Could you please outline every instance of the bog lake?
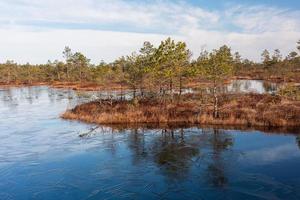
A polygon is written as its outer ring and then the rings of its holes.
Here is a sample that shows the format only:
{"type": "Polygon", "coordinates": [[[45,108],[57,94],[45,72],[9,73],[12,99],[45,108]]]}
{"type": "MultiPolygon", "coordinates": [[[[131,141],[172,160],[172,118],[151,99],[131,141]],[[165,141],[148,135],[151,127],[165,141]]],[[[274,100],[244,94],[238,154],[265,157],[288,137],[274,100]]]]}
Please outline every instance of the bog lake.
{"type": "MultiPolygon", "coordinates": [[[[288,132],[284,131],[274,131],[242,130],[231,128],[209,127],[192,127],[175,129],[170,132],[165,132],[157,128],[132,128],[116,129],[109,127],[99,127],[88,137],[79,137],[80,134],[88,131],[96,125],[60,119],[60,114],[78,104],[89,100],[92,96],[65,89],[55,89],[44,86],[34,87],[4,88],[0,89],[0,199],[73,199],[204,199],[300,199],[300,136],[297,130],[288,132]]],[[[238,81],[228,86],[228,90],[232,90],[245,92],[255,90],[260,93],[276,91],[276,85],[266,85],[260,81],[238,81]]]]}

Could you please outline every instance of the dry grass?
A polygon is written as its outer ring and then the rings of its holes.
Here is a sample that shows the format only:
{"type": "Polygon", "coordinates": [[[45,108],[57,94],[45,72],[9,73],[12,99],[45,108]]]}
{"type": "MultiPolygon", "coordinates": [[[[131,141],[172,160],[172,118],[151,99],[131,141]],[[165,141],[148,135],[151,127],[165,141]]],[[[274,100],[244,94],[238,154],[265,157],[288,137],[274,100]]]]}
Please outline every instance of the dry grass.
{"type": "Polygon", "coordinates": [[[12,82],[8,84],[3,82],[0,82],[0,87],[4,88],[5,87],[17,87],[36,86],[49,86],[54,88],[63,89],[68,89],[86,91],[95,91],[112,90],[114,91],[124,89],[128,89],[128,86],[122,86],[122,88],[120,84],[114,83],[109,84],[109,86],[104,86],[104,85],[91,82],[81,82],[83,83],[77,82],[65,82],[53,81],[55,82],[49,81],[51,82],[34,82],[30,83],[22,82],[12,82]]]}
{"type": "Polygon", "coordinates": [[[131,101],[116,101],[111,102],[107,100],[101,101],[96,101],[80,105],[71,110],[66,111],[62,116],[65,119],[78,120],[91,123],[104,124],[134,124],[143,123],[170,124],[174,123],[187,124],[224,125],[237,125],[256,126],[277,127],[300,126],[300,102],[288,100],[278,96],[255,94],[241,94],[239,95],[225,95],[221,97],[221,104],[218,118],[213,118],[213,108],[211,104],[201,105],[198,100],[193,99],[187,96],[182,99],[190,99],[187,100],[165,103],[161,101],[152,99],[150,100],[140,100],[135,102],[131,101]]]}
{"type": "Polygon", "coordinates": [[[3,82],[0,82],[0,87],[3,88],[17,87],[21,87],[36,86],[43,86],[47,85],[47,83],[41,82],[28,83],[18,82],[13,82],[8,84],[3,82]]]}
{"type": "MultiPolygon", "coordinates": [[[[94,91],[111,90],[121,90],[121,85],[116,83],[112,83],[108,86],[110,87],[104,86],[104,85],[91,82],[82,82],[84,83],[76,82],[54,82],[50,84],[51,87],[56,88],[63,88],[75,90],[90,91],[94,91]]],[[[123,86],[123,89],[125,89],[128,87],[123,86]]]]}

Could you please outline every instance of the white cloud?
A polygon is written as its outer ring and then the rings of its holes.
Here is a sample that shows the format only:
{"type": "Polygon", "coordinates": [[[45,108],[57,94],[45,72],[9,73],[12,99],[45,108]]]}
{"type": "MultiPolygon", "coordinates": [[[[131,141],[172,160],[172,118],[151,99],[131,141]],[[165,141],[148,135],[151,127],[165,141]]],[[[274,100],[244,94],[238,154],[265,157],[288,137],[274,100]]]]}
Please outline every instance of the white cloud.
{"type": "Polygon", "coordinates": [[[300,31],[300,21],[298,20],[300,17],[300,11],[293,11],[286,9],[280,9],[271,7],[261,6],[245,7],[247,6],[236,6],[226,11],[226,16],[227,20],[231,22],[234,25],[240,28],[243,32],[254,33],[274,32],[281,31],[300,31]]]}
{"type": "Polygon", "coordinates": [[[261,53],[264,49],[280,49],[283,54],[287,54],[295,49],[296,42],[300,36],[300,32],[290,31],[267,32],[261,33],[242,33],[234,32],[218,31],[196,30],[185,30],[185,37],[184,39],[195,55],[199,55],[202,46],[209,50],[213,49],[225,44],[231,46],[233,51],[239,51],[243,57],[243,58],[247,58],[252,60],[259,61],[261,53]]]}
{"type": "Polygon", "coordinates": [[[41,23],[70,23],[89,24],[90,28],[97,25],[101,26],[109,25],[114,27],[121,24],[133,28],[150,29],[156,31],[171,31],[175,30],[183,24],[189,24],[214,23],[218,21],[218,15],[212,12],[202,9],[198,7],[194,7],[182,2],[173,3],[172,1],[155,1],[145,4],[141,2],[120,0],[103,0],[99,1],[91,0],[87,0],[83,1],[79,0],[53,0],[49,1],[25,0],[0,2],[0,19],[4,21],[10,21],[15,24],[22,23],[30,24],[41,23]]]}
{"type": "Polygon", "coordinates": [[[17,29],[12,30],[0,30],[0,62],[4,62],[5,60],[10,59],[23,63],[29,61],[33,63],[44,63],[48,60],[62,59],[62,53],[64,46],[70,46],[73,50],[82,52],[92,59],[92,63],[99,63],[102,58],[106,61],[111,61],[120,56],[130,54],[131,52],[140,48],[144,41],[151,41],[158,46],[159,42],[167,37],[166,35],[133,33],[125,32],[97,31],[98,30],[50,30],[36,31],[17,29]]]}
{"type": "Polygon", "coordinates": [[[63,1],[55,0],[12,0],[8,1],[0,0],[0,62],[10,59],[20,62],[44,63],[49,59],[60,59],[63,48],[68,45],[76,51],[83,51],[95,64],[101,60],[111,61],[119,56],[138,50],[144,41],[149,41],[158,44],[160,40],[170,36],[187,42],[196,57],[199,53],[200,49],[204,46],[208,49],[216,48],[221,45],[226,44],[230,46],[236,51],[240,51],[243,56],[254,60],[258,60],[263,49],[281,49],[284,54],[295,49],[296,42],[300,37],[300,11],[291,11],[284,9],[272,8],[261,6],[236,6],[223,10],[208,10],[200,7],[196,7],[181,1],[146,1],[104,0],[100,1],[92,0],[67,0],[63,1]]]}

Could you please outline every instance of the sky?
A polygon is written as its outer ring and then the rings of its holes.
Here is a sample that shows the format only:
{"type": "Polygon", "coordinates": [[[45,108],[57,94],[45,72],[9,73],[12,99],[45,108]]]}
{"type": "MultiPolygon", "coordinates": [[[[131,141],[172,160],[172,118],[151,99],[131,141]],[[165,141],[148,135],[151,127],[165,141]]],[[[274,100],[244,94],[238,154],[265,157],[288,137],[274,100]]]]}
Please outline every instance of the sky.
{"type": "Polygon", "coordinates": [[[296,43],[300,38],[300,0],[180,0],[146,0],[142,1],[132,0],[0,0],[0,63],[10,59],[22,64],[29,62],[35,64],[45,63],[49,60],[62,60],[62,52],[65,46],[70,46],[73,52],[79,51],[86,55],[93,63],[97,64],[102,60],[109,62],[123,55],[127,55],[134,51],[138,51],[145,40],[159,46],[160,41],[170,37],[178,41],[185,41],[192,52],[195,59],[203,49],[212,50],[225,44],[231,47],[233,52],[238,50],[243,57],[259,62],[261,53],[265,49],[273,50],[280,49],[283,55],[296,49],[296,43]]]}

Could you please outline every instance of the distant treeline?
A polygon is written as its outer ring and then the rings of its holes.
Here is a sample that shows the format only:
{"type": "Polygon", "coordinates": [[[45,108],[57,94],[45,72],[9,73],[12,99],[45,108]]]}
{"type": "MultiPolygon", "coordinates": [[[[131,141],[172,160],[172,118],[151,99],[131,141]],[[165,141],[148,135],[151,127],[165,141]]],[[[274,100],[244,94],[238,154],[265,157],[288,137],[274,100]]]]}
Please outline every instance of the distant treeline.
{"type": "Polygon", "coordinates": [[[92,64],[86,56],[79,52],[72,52],[69,47],[65,47],[63,54],[65,61],[50,61],[46,64],[34,65],[28,64],[22,65],[18,64],[13,61],[8,61],[4,64],[0,64],[0,84],[11,84],[16,83],[33,84],[39,82],[75,82],[82,83],[91,82],[103,85],[116,84],[125,85],[137,91],[147,89],[161,92],[179,90],[184,87],[184,83],[191,80],[206,79],[216,83],[232,75],[241,76],[241,75],[262,78],[276,76],[281,76],[285,78],[297,78],[294,74],[300,71],[300,40],[297,44],[297,49],[284,58],[277,48],[272,54],[267,50],[263,50],[261,63],[254,62],[247,59],[243,59],[238,52],[232,53],[230,47],[225,45],[210,52],[206,51],[202,51],[198,58],[194,60],[191,57],[192,54],[184,42],[176,42],[169,37],[156,48],[149,42],[145,42],[140,50],[129,55],[121,57],[111,63],[102,62],[98,65],[92,64]]]}

